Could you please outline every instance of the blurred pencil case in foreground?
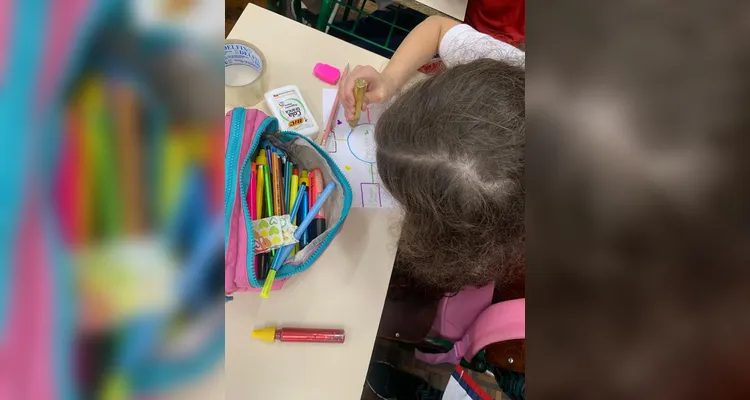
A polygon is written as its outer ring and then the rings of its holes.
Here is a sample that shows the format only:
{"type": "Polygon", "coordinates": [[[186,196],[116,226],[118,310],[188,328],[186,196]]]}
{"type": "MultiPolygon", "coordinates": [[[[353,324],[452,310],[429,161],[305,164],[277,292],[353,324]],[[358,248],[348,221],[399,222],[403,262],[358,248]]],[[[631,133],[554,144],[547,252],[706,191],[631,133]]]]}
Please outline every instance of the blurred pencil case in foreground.
{"type": "MultiPolygon", "coordinates": [[[[325,218],[325,230],[317,233],[315,237],[286,260],[277,272],[272,290],[278,290],[288,278],[310,268],[328,246],[339,231],[350,210],[352,199],[352,190],[343,173],[326,152],[311,140],[304,136],[290,131],[279,131],[279,121],[256,109],[248,109],[237,107],[225,114],[225,292],[229,294],[238,291],[260,291],[266,280],[261,257],[256,251],[252,214],[256,212],[251,202],[257,197],[251,190],[251,174],[256,157],[270,146],[284,154],[301,170],[320,170],[325,185],[334,182],[335,188],[322,207],[325,218]]],[[[285,212],[289,214],[291,201],[288,200],[285,212]]],[[[257,214],[255,220],[261,220],[257,214]]],[[[296,216],[290,216],[293,222],[296,216]]]]}

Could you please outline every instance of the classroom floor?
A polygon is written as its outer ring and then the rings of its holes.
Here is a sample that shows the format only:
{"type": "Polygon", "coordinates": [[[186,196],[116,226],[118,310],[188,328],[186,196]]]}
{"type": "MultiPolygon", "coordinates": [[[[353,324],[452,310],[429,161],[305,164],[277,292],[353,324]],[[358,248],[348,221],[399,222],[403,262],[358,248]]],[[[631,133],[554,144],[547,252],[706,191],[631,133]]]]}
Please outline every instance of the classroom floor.
{"type": "Polygon", "coordinates": [[[227,36],[241,15],[248,3],[251,3],[264,8],[267,8],[267,0],[225,0],[225,37],[227,36]]]}
{"type": "MultiPolygon", "coordinates": [[[[402,370],[421,377],[429,382],[433,387],[441,389],[445,388],[454,369],[453,365],[433,365],[424,363],[414,358],[414,351],[406,346],[393,341],[377,337],[371,358],[372,361],[385,361],[393,365],[402,370]]],[[[486,393],[496,400],[509,400],[498,388],[494,377],[489,375],[467,370],[469,374],[486,393]]],[[[379,398],[364,384],[361,400],[379,400],[379,398]]]]}

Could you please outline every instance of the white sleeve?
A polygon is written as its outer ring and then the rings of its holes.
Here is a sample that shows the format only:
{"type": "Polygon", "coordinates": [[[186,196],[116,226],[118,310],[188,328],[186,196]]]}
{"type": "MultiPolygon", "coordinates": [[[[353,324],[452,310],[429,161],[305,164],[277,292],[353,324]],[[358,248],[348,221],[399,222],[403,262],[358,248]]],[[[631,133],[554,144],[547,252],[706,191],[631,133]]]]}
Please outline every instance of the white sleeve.
{"type": "Polygon", "coordinates": [[[470,26],[465,24],[459,24],[447,31],[441,41],[439,48],[439,54],[445,65],[449,67],[460,64],[483,58],[489,58],[501,61],[505,61],[510,64],[525,68],[525,53],[521,50],[507,43],[497,40],[490,36],[479,32],[470,26]]]}

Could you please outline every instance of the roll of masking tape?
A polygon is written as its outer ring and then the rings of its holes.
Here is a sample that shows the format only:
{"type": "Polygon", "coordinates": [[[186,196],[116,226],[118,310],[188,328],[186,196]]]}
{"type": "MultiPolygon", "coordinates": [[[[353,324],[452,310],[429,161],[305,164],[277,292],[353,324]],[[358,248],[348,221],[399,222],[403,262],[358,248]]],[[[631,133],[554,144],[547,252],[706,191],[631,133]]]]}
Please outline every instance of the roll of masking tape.
{"type": "Polygon", "coordinates": [[[225,105],[248,107],[253,106],[261,102],[266,91],[266,71],[268,67],[266,60],[262,52],[256,46],[241,40],[227,39],[224,46],[225,66],[225,105]]]}

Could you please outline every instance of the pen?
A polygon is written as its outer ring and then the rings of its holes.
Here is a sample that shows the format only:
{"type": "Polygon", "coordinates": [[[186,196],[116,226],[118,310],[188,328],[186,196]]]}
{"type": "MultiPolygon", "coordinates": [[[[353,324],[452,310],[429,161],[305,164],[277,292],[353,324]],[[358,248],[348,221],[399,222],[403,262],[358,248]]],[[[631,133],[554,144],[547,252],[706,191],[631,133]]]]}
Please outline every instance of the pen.
{"type": "MultiPolygon", "coordinates": [[[[335,188],[335,182],[330,182],[325,188],[309,211],[307,216],[298,227],[294,234],[294,239],[299,240],[327,199],[331,194],[335,188]]],[[[282,248],[276,257],[270,270],[261,293],[261,298],[267,298],[277,271],[289,255],[294,246],[292,245],[287,245],[282,248]]],[[[306,196],[306,191],[302,190],[302,195],[306,196]]]]}
{"type": "MultiPolygon", "coordinates": [[[[316,204],[318,198],[321,194],[323,190],[323,179],[321,169],[312,169],[309,174],[309,186],[310,188],[309,192],[310,204],[316,204]]],[[[314,240],[316,237],[324,232],[326,228],[326,223],[322,207],[319,212],[314,217],[314,219],[308,230],[308,240],[314,240]]]]}

